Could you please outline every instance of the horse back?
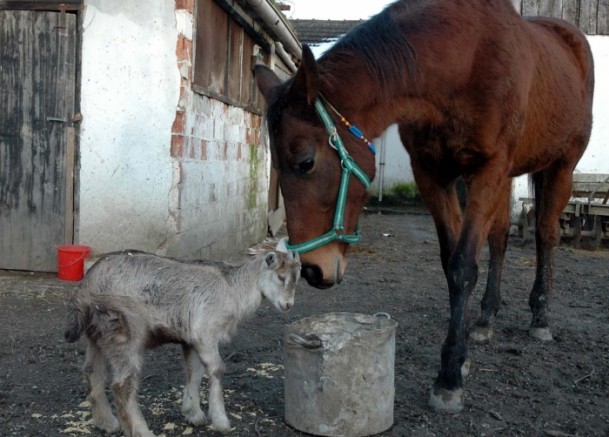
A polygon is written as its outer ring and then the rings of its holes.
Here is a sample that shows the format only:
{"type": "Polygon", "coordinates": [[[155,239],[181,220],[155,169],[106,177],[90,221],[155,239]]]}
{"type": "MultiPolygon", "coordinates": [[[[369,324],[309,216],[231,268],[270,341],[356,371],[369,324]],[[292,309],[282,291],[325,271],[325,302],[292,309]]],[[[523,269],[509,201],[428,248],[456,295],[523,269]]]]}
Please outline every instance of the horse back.
{"type": "MultiPolygon", "coordinates": [[[[591,98],[594,81],[594,72],[593,57],[591,49],[586,37],[578,28],[563,20],[549,17],[527,17],[526,21],[533,30],[533,35],[543,42],[548,39],[553,40],[554,46],[546,44],[547,50],[553,50],[559,47],[564,51],[564,55],[570,63],[578,69],[586,95],[591,98]]],[[[564,64],[558,55],[555,55],[556,63],[564,64]]]]}
{"type": "Polygon", "coordinates": [[[592,52],[584,34],[578,29],[567,22],[559,19],[543,17],[528,18],[523,22],[528,35],[532,59],[527,95],[524,101],[524,119],[522,134],[518,137],[516,149],[512,161],[511,176],[536,172],[558,160],[573,168],[584,152],[591,134],[592,120],[592,103],[594,84],[594,70],[592,52]]]}

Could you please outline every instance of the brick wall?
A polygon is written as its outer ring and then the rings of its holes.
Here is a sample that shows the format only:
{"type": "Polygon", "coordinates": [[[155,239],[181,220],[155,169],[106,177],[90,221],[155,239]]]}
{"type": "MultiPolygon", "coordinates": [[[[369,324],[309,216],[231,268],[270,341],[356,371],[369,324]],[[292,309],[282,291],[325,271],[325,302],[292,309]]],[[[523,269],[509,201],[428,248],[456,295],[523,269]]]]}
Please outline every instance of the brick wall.
{"type": "Polygon", "coordinates": [[[262,120],[260,116],[196,93],[191,89],[192,73],[193,45],[192,40],[193,0],[176,0],[176,13],[179,33],[176,50],[178,66],[181,78],[180,98],[172,128],[170,152],[174,170],[174,175],[169,202],[169,236],[165,250],[168,255],[174,256],[200,258],[219,258],[233,255],[259,241],[267,234],[267,206],[269,171],[267,149],[261,140],[261,130],[262,120]]]}

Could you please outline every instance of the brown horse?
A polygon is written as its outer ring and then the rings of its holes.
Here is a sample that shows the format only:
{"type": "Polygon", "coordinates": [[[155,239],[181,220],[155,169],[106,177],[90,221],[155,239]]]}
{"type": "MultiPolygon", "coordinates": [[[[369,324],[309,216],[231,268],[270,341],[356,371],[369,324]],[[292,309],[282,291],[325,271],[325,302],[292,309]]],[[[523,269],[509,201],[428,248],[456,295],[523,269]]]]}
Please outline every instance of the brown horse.
{"type": "Polygon", "coordinates": [[[480,316],[472,331],[474,339],[490,339],[492,320],[500,305],[499,285],[508,236],[512,177],[529,172],[535,186],[537,271],[529,302],[533,315],[530,334],[542,340],[551,340],[546,311],[551,287],[553,247],[559,242],[558,218],[570,195],[573,171],[587,144],[591,129],[591,111],[593,91],[593,59],[585,36],[576,28],[561,20],[546,18],[522,19],[508,0],[400,0],[350,32],[316,62],[310,50],[303,46],[303,59],[294,77],[283,83],[266,67],[256,66],[257,83],[268,104],[268,120],[273,164],[278,170],[286,207],[288,233],[291,245],[302,253],[303,275],[312,286],[328,287],[341,281],[345,271],[347,244],[357,241],[357,220],[366,198],[366,179],[344,170],[350,162],[372,180],[376,162],[364,139],[378,137],[391,123],[398,123],[401,140],[409,153],[416,183],[436,225],[442,263],[450,294],[450,325],[441,353],[441,369],[431,391],[430,404],[435,410],[453,412],[463,409],[462,380],[467,368],[467,303],[477,281],[480,248],[488,238],[491,261],[480,316]],[[455,180],[462,175],[469,188],[466,206],[462,212],[455,191],[455,180]],[[349,123],[359,126],[364,135],[353,136],[346,128],[349,123]],[[339,136],[344,142],[344,150],[340,153],[339,136]]]}

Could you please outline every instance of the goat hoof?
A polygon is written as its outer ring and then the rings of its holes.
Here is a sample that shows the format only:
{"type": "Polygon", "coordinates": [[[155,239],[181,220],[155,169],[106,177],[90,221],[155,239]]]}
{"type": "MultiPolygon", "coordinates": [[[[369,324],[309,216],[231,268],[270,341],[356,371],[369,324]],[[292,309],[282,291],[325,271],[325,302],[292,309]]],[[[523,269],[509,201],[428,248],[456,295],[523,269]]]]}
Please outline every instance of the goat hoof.
{"type": "Polygon", "coordinates": [[[196,411],[198,412],[187,414],[185,414],[185,418],[187,422],[195,426],[202,426],[207,424],[208,423],[207,418],[204,413],[203,411],[196,411]]]}
{"type": "Polygon", "coordinates": [[[432,387],[430,395],[429,406],[436,412],[452,414],[459,413],[464,409],[464,394],[463,389],[449,390],[432,387]]]}
{"type": "Polygon", "coordinates": [[[225,434],[231,431],[231,426],[230,422],[227,417],[220,417],[222,418],[213,419],[211,428],[214,430],[219,432],[225,434]]]}
{"type": "Polygon", "coordinates": [[[550,331],[549,327],[537,328],[539,327],[531,327],[529,330],[529,335],[534,338],[543,341],[552,341],[553,337],[550,331]]]}
{"type": "Polygon", "coordinates": [[[479,326],[475,326],[469,333],[469,337],[474,341],[479,343],[486,342],[490,340],[493,334],[493,330],[489,326],[483,327],[479,326]]]}
{"type": "Polygon", "coordinates": [[[95,425],[107,433],[110,434],[118,433],[120,430],[120,425],[118,421],[115,416],[111,416],[103,419],[98,419],[94,420],[95,425]]]}

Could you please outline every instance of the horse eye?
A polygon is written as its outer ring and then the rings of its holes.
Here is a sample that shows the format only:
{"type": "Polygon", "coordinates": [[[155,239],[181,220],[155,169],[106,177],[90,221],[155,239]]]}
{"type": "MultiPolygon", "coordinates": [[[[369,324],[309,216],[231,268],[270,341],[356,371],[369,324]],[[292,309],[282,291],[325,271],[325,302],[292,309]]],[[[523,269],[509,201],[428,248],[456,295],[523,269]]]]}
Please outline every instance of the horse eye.
{"type": "Polygon", "coordinates": [[[303,175],[307,173],[314,167],[315,163],[314,159],[310,158],[308,158],[303,160],[298,163],[298,167],[300,174],[304,174],[303,175]]]}

